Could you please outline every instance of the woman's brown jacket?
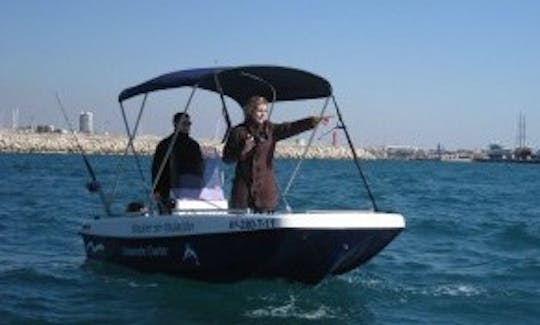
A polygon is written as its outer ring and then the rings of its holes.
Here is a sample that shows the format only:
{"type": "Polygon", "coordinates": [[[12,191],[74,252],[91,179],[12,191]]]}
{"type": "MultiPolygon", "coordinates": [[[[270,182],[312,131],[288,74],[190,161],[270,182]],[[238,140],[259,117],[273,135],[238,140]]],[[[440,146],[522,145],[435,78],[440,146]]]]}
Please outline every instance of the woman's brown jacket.
{"type": "Polygon", "coordinates": [[[232,129],[224,149],[223,156],[224,162],[229,163],[236,162],[236,166],[230,203],[231,207],[240,209],[251,208],[257,211],[272,211],[276,208],[278,201],[278,194],[273,169],[273,158],[276,142],[313,128],[317,124],[315,118],[311,117],[293,122],[274,124],[268,121],[260,126],[250,121],[240,124],[232,129]],[[243,156],[241,154],[246,138],[250,135],[254,137],[256,144],[252,150],[243,156]]]}

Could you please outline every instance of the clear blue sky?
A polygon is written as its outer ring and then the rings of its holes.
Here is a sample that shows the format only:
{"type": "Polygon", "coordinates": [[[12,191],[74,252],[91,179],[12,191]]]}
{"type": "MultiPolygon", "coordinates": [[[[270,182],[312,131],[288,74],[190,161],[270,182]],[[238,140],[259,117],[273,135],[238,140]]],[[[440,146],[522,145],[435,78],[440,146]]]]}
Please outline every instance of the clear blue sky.
{"type": "MultiPolygon", "coordinates": [[[[482,148],[495,141],[513,148],[516,141],[518,115],[520,111],[526,116],[528,145],[540,148],[540,1],[189,1],[7,1],[2,1],[0,13],[0,120],[2,127],[10,126],[12,108],[20,108],[20,124],[52,124],[65,126],[53,94],[58,90],[74,122],[81,110],[93,110],[96,128],[118,133],[124,130],[116,98],[122,89],[169,71],[217,65],[274,64],[298,67],[326,77],[330,80],[356,144],[361,146],[410,145],[433,148],[439,143],[448,148],[482,148]]],[[[170,114],[184,105],[185,91],[172,94],[161,92],[150,98],[141,130],[145,133],[165,134],[170,131],[170,114]]],[[[219,101],[203,94],[194,107],[203,107],[195,118],[194,135],[208,137],[215,133],[219,101]]],[[[317,112],[318,102],[296,106],[294,113],[286,107],[280,111],[278,105],[274,120],[278,121],[317,112]]],[[[133,112],[140,100],[134,100],[131,106],[133,112]]]]}

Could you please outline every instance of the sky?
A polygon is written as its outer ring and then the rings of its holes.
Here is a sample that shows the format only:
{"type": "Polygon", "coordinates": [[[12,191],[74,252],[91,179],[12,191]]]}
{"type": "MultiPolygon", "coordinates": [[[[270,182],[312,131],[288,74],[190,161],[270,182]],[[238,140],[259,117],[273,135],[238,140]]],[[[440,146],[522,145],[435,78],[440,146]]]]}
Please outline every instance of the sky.
{"type": "MultiPolygon", "coordinates": [[[[492,142],[511,147],[516,146],[518,118],[520,111],[526,118],[527,146],[540,148],[540,1],[513,0],[431,1],[416,0],[404,1],[246,1],[104,1],[53,1],[3,0],[0,12],[0,127],[11,127],[13,110],[19,110],[19,125],[51,124],[67,128],[55,97],[58,92],[72,122],[76,125],[81,111],[93,111],[95,129],[99,132],[121,133],[125,130],[116,98],[122,90],[168,72],[199,67],[260,64],[282,65],[308,70],[329,80],[355,144],[361,146],[407,145],[429,149],[440,144],[447,149],[484,148],[492,142]]],[[[140,128],[140,133],[162,135],[171,132],[171,115],[184,108],[189,92],[185,90],[158,91],[149,96],[140,128]]],[[[193,136],[203,138],[219,137],[224,128],[220,120],[220,102],[217,96],[201,91],[196,94],[190,110],[194,122],[193,136]]],[[[273,121],[279,122],[319,113],[322,101],[305,101],[293,104],[276,104],[273,121]]],[[[130,118],[134,116],[142,99],[137,97],[126,102],[130,118]]],[[[241,121],[241,109],[233,102],[228,103],[235,124],[241,121]]],[[[331,128],[334,121],[321,132],[331,128]]],[[[329,141],[327,136],[318,141],[329,141]]]]}

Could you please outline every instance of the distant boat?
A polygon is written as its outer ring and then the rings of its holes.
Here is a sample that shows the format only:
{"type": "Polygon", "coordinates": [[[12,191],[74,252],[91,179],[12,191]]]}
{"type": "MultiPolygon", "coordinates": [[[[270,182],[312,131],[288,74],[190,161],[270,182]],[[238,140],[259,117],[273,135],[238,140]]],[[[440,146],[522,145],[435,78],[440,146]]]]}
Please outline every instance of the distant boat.
{"type": "Polygon", "coordinates": [[[537,154],[533,154],[531,149],[527,147],[519,147],[513,150],[507,149],[497,144],[490,144],[485,156],[481,157],[474,158],[474,162],[496,162],[519,163],[540,163],[540,156],[537,154]]]}
{"type": "Polygon", "coordinates": [[[450,162],[472,162],[474,158],[472,154],[466,153],[453,153],[451,154],[447,154],[441,155],[441,161],[450,162]]]}
{"type": "Polygon", "coordinates": [[[508,161],[512,159],[512,153],[510,149],[507,149],[502,146],[498,144],[490,144],[487,151],[486,151],[484,156],[478,157],[475,158],[474,161],[481,162],[491,162],[508,161]]]}

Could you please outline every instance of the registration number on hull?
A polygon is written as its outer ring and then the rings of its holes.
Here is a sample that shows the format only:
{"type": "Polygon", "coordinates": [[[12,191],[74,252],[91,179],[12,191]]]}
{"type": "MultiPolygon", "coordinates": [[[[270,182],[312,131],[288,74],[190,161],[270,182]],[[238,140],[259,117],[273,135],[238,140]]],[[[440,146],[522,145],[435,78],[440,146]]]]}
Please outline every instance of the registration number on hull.
{"type": "Polygon", "coordinates": [[[249,230],[270,229],[275,228],[276,224],[275,219],[234,219],[229,221],[229,229],[234,230],[249,230]]]}

